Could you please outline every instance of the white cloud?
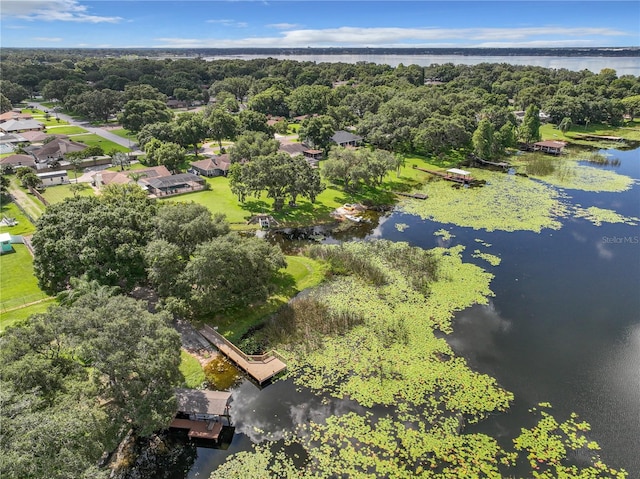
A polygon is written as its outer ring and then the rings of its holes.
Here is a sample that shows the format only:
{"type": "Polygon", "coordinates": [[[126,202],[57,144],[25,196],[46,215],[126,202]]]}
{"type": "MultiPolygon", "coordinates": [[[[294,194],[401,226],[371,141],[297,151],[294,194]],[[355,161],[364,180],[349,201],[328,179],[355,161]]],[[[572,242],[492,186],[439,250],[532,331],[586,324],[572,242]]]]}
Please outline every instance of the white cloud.
{"type": "Polygon", "coordinates": [[[88,9],[85,5],[81,5],[78,0],[2,0],[1,5],[1,17],[13,17],[33,21],[61,21],[91,23],[117,23],[123,20],[121,17],[109,16],[101,16],[91,15],[87,13],[88,9]]]}
{"type": "MultiPolygon", "coordinates": [[[[163,43],[157,47],[215,47],[222,48],[245,47],[304,47],[308,46],[399,47],[440,47],[452,45],[471,47],[508,47],[527,46],[531,47],[552,46],[578,46],[602,43],[601,38],[615,36],[632,36],[630,33],[610,28],[567,28],[556,26],[542,26],[540,27],[488,28],[468,28],[454,29],[432,28],[399,28],[393,27],[377,28],[346,27],[323,29],[300,29],[284,31],[277,36],[261,37],[249,37],[237,39],[175,38],[159,38],[155,40],[163,43]]],[[[211,21],[224,24],[225,20],[211,21]]]]}
{"type": "Polygon", "coordinates": [[[218,24],[228,27],[245,28],[249,25],[245,22],[239,22],[234,20],[228,19],[211,19],[206,21],[207,23],[218,24]]]}
{"type": "Polygon", "coordinates": [[[63,39],[59,37],[34,37],[33,40],[38,42],[45,43],[52,43],[59,42],[63,41],[63,39]]]}
{"type": "Polygon", "coordinates": [[[271,28],[283,30],[290,30],[295,28],[299,28],[303,25],[291,23],[277,23],[275,24],[270,24],[266,25],[267,28],[271,28]]]}

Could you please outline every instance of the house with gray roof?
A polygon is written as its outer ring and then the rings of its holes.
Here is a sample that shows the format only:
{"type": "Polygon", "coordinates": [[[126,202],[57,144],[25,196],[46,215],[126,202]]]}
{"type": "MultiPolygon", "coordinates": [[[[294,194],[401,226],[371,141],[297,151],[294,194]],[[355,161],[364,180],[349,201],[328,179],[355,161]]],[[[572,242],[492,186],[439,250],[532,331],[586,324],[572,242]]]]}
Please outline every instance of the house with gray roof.
{"type": "Polygon", "coordinates": [[[337,130],[331,138],[331,141],[342,147],[352,146],[353,147],[358,146],[363,142],[363,137],[355,135],[349,132],[342,130],[337,130]]]}
{"type": "Polygon", "coordinates": [[[197,175],[190,173],[182,173],[174,175],[151,178],[144,178],[140,179],[139,184],[146,188],[149,194],[158,197],[163,197],[186,193],[205,189],[206,183],[204,179],[197,175]]]}
{"type": "Polygon", "coordinates": [[[64,158],[68,153],[81,151],[87,148],[87,145],[64,138],[57,138],[49,142],[40,147],[31,149],[32,154],[34,155],[37,161],[42,162],[56,161],[64,158]]]}
{"type": "Polygon", "coordinates": [[[37,131],[42,130],[45,128],[43,124],[32,119],[22,120],[11,119],[0,124],[0,130],[1,130],[7,133],[18,133],[28,131],[37,131]]]}

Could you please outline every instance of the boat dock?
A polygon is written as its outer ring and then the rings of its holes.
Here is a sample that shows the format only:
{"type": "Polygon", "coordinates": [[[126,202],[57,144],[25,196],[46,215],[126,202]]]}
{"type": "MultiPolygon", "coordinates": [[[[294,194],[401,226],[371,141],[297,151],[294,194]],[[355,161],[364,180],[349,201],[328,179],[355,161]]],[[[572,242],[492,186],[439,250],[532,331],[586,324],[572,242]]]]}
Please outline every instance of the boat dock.
{"type": "Polygon", "coordinates": [[[624,138],[615,136],[596,135],[590,134],[576,134],[575,137],[577,139],[591,141],[604,141],[621,142],[625,142],[624,138]]]}
{"type": "Polygon", "coordinates": [[[199,390],[179,388],[175,390],[177,405],[177,411],[176,415],[169,425],[170,429],[186,431],[189,439],[213,441],[218,442],[226,422],[231,427],[231,422],[229,410],[232,393],[224,391],[199,390]]]}
{"type": "Polygon", "coordinates": [[[452,168],[444,172],[440,171],[429,170],[415,166],[414,167],[415,169],[440,177],[446,180],[462,184],[469,184],[475,180],[471,176],[469,171],[461,170],[456,168],[452,168]]]}
{"type": "Polygon", "coordinates": [[[175,429],[189,430],[187,434],[190,439],[200,439],[218,441],[223,427],[222,423],[213,421],[194,420],[186,419],[173,419],[169,427],[175,429]]]}
{"type": "Polygon", "coordinates": [[[210,342],[226,357],[244,371],[260,385],[266,382],[278,374],[286,369],[286,364],[277,357],[273,351],[267,353],[262,355],[248,355],[243,352],[236,346],[208,325],[205,325],[199,332],[210,342]]]}
{"type": "Polygon", "coordinates": [[[429,197],[425,194],[421,193],[408,193],[396,191],[393,191],[394,194],[401,196],[413,198],[416,199],[425,200],[429,197]]]}
{"type": "Polygon", "coordinates": [[[482,165],[498,167],[506,170],[507,169],[511,166],[509,163],[505,162],[494,162],[486,160],[483,159],[474,155],[473,154],[472,159],[472,160],[482,165]]]}

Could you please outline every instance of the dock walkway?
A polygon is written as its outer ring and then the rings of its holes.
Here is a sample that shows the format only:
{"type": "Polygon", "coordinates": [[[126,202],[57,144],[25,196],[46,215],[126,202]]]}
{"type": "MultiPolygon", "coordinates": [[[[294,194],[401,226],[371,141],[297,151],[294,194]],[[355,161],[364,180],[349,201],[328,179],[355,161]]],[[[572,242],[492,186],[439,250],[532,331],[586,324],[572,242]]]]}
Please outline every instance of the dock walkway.
{"type": "Polygon", "coordinates": [[[429,197],[425,194],[421,193],[408,193],[396,191],[393,191],[394,194],[401,196],[409,197],[411,198],[423,200],[427,199],[429,197]]]}
{"type": "Polygon", "coordinates": [[[181,429],[188,430],[187,434],[189,438],[196,439],[218,440],[223,427],[223,426],[220,422],[208,421],[197,421],[186,419],[175,419],[170,423],[170,428],[181,429]]]}
{"type": "Polygon", "coordinates": [[[470,176],[463,176],[446,172],[436,171],[418,167],[414,165],[414,169],[436,176],[440,177],[446,180],[462,184],[469,184],[475,180],[470,176]]]}
{"type": "Polygon", "coordinates": [[[272,352],[262,355],[248,355],[243,352],[236,346],[208,325],[205,325],[199,332],[209,341],[224,355],[261,385],[279,373],[286,369],[286,364],[282,361],[272,352]]]}

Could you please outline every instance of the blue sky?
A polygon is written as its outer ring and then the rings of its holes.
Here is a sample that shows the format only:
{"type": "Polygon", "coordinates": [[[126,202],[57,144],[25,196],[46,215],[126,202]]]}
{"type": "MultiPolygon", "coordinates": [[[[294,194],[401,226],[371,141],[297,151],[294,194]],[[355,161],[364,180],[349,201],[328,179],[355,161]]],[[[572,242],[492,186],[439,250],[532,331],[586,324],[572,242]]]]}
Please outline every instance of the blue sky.
{"type": "Polygon", "coordinates": [[[0,0],[0,46],[5,47],[187,47],[318,47],[322,46],[383,47],[539,47],[640,46],[640,2],[636,1],[475,1],[285,1],[275,0],[253,1],[216,1],[204,0],[182,1],[128,0],[0,0]]]}

